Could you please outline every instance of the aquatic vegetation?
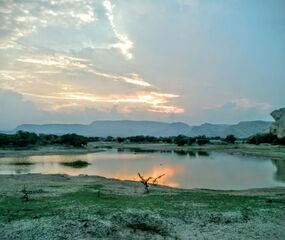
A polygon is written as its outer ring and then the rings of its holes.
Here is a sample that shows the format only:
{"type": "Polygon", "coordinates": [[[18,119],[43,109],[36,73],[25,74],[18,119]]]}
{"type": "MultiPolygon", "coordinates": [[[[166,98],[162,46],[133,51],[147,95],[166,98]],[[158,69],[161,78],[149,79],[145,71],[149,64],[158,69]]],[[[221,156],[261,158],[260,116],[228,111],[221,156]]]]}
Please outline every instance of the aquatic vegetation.
{"type": "Polygon", "coordinates": [[[14,162],[10,163],[10,165],[21,166],[28,166],[36,164],[35,163],[27,161],[16,161],[18,162],[14,162]]]}
{"type": "Polygon", "coordinates": [[[75,160],[77,161],[69,162],[62,162],[59,164],[66,166],[76,168],[81,168],[86,167],[91,163],[89,163],[85,161],[79,160],[75,160]]]}

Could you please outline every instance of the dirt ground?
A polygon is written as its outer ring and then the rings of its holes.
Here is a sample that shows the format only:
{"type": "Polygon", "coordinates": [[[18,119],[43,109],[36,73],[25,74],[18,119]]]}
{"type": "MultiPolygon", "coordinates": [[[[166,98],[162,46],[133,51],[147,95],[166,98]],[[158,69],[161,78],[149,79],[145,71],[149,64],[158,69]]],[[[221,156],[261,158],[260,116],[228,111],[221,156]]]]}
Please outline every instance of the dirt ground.
{"type": "Polygon", "coordinates": [[[53,175],[27,174],[25,175],[0,175],[0,239],[6,240],[15,239],[268,239],[284,239],[285,233],[285,188],[256,189],[241,191],[218,191],[197,189],[193,190],[178,189],[161,186],[151,186],[150,193],[146,194],[140,182],[123,181],[93,176],[83,176],[73,177],[65,175],[53,175]]]}

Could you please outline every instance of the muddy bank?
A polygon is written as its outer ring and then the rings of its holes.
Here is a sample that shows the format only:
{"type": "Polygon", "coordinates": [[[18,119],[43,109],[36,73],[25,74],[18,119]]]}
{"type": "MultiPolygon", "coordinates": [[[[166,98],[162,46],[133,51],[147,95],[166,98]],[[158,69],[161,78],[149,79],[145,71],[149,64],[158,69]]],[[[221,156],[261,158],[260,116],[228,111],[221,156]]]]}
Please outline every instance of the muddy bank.
{"type": "Polygon", "coordinates": [[[253,189],[254,190],[236,191],[185,190],[159,186],[152,186],[149,194],[144,194],[143,186],[138,182],[116,180],[93,176],[84,176],[72,177],[65,175],[52,175],[28,174],[26,175],[0,175],[0,221],[1,239],[282,239],[285,235],[285,188],[253,189]]]}

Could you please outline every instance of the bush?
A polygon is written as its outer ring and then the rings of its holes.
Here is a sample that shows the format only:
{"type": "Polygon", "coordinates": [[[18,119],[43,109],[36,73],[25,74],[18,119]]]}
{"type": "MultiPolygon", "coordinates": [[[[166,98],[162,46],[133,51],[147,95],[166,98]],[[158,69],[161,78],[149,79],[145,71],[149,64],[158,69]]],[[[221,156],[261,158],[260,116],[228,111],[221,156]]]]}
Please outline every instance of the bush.
{"type": "Polygon", "coordinates": [[[179,146],[183,146],[187,144],[188,142],[188,137],[183,135],[178,135],[178,136],[174,138],[174,143],[178,145],[179,146]]]}
{"type": "Polygon", "coordinates": [[[225,137],[227,138],[223,139],[228,143],[234,144],[237,139],[236,138],[234,135],[229,135],[225,137]]]}
{"type": "Polygon", "coordinates": [[[279,138],[277,138],[274,143],[280,145],[285,145],[285,137],[281,138],[277,139],[279,138]]]}
{"type": "Polygon", "coordinates": [[[170,137],[165,137],[160,140],[164,143],[168,143],[169,144],[173,143],[173,139],[170,137]]]}
{"type": "Polygon", "coordinates": [[[281,138],[278,138],[276,135],[269,133],[265,134],[258,134],[251,137],[247,139],[247,143],[252,144],[256,144],[256,145],[264,143],[272,144],[277,145],[285,145],[285,137],[281,138]]]}
{"type": "Polygon", "coordinates": [[[66,134],[61,136],[55,135],[42,134],[38,135],[34,133],[27,132],[21,131],[19,131],[15,134],[0,134],[0,147],[27,147],[34,146],[51,145],[60,144],[65,145],[69,145],[75,147],[82,147],[88,143],[89,142],[93,140],[93,138],[90,138],[82,136],[75,134],[66,134]]]}
{"type": "Polygon", "coordinates": [[[159,138],[158,138],[151,136],[137,135],[139,136],[133,136],[125,138],[130,142],[133,143],[156,143],[160,141],[159,138]]]}
{"type": "Polygon", "coordinates": [[[117,141],[118,143],[122,143],[126,140],[125,139],[121,137],[117,137],[117,141]]]}
{"type": "Polygon", "coordinates": [[[209,137],[208,139],[207,137],[203,135],[204,136],[200,136],[196,138],[196,141],[198,145],[204,145],[210,143],[209,137]]]}
{"type": "Polygon", "coordinates": [[[277,136],[270,133],[266,134],[258,134],[253,136],[249,138],[248,137],[247,143],[251,144],[255,144],[257,145],[263,143],[268,143],[272,144],[276,142],[278,140],[277,136]]]}
{"type": "Polygon", "coordinates": [[[82,136],[75,134],[67,134],[60,136],[57,142],[57,143],[61,144],[68,145],[76,147],[82,147],[87,144],[89,140],[88,139],[87,137],[82,136]]]}
{"type": "Polygon", "coordinates": [[[36,144],[38,142],[39,138],[35,133],[26,132],[22,131],[19,131],[15,134],[10,135],[4,134],[0,134],[0,147],[9,147],[7,146],[16,147],[25,147],[36,144]]]}
{"type": "Polygon", "coordinates": [[[76,168],[80,168],[88,166],[89,164],[88,162],[80,160],[75,160],[77,161],[69,162],[61,162],[62,165],[71,167],[76,168]]]}

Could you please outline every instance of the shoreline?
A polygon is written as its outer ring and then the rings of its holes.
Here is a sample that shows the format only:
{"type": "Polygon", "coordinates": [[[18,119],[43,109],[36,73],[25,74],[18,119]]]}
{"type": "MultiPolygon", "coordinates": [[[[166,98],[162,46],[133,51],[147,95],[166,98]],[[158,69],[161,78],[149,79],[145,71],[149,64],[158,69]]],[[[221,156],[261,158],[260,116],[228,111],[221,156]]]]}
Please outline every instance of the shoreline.
{"type": "Polygon", "coordinates": [[[241,154],[259,157],[267,157],[273,159],[280,159],[285,160],[285,146],[260,144],[262,145],[238,144],[209,144],[201,146],[178,146],[174,144],[147,144],[141,143],[137,144],[127,143],[97,142],[92,142],[87,145],[87,147],[83,148],[64,147],[54,146],[40,147],[33,149],[25,149],[21,150],[17,149],[0,149],[0,158],[5,157],[30,156],[53,155],[83,154],[93,153],[100,152],[110,149],[117,149],[137,151],[156,151],[160,152],[175,151],[189,152],[193,151],[195,152],[199,151],[212,152],[220,152],[232,154],[241,154]]]}
{"type": "Polygon", "coordinates": [[[98,149],[102,148],[125,149],[143,151],[162,151],[160,152],[169,151],[182,151],[189,152],[194,151],[222,152],[231,154],[235,154],[235,153],[248,155],[260,157],[268,157],[274,159],[280,159],[285,160],[285,146],[273,145],[261,145],[239,144],[209,144],[201,146],[178,146],[174,144],[134,144],[128,143],[130,144],[110,143],[90,143],[90,148],[98,148],[98,149]]]}
{"type": "Polygon", "coordinates": [[[285,187],[242,190],[235,190],[181,189],[164,186],[151,186],[149,194],[145,194],[141,183],[132,181],[111,179],[98,176],[71,176],[60,174],[47,175],[41,174],[24,174],[22,175],[0,175],[0,188],[0,227],[2,240],[15,239],[117,239],[223,239],[254,239],[257,235],[261,239],[283,239],[285,232],[283,224],[285,220],[285,187]]]}
{"type": "Polygon", "coordinates": [[[32,156],[53,155],[60,155],[79,154],[86,154],[91,153],[102,152],[103,151],[98,149],[92,148],[84,148],[64,147],[53,146],[50,146],[46,147],[40,147],[33,149],[0,149],[0,158],[7,157],[28,156],[32,156]]]}

